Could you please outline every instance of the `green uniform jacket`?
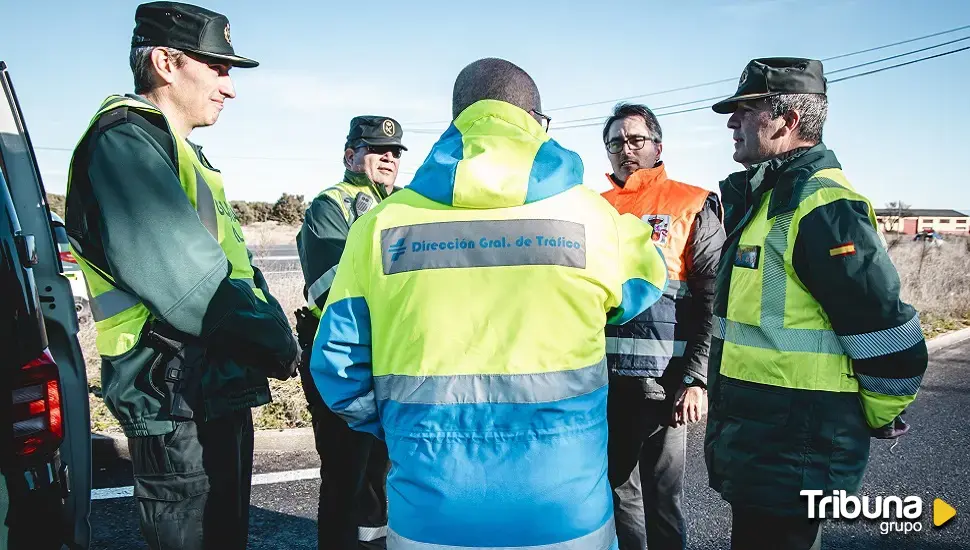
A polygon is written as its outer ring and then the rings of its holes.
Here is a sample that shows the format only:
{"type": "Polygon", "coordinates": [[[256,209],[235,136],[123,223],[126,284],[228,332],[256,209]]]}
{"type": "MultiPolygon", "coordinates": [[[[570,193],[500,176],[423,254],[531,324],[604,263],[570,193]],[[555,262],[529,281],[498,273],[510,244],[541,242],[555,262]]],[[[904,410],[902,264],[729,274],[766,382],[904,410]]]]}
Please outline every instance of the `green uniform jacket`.
{"type": "MultiPolygon", "coordinates": [[[[758,508],[771,515],[807,516],[807,500],[798,493],[805,489],[858,491],[868,460],[870,433],[858,394],[799,390],[758,384],[719,376],[724,340],[713,339],[709,368],[710,407],[705,446],[710,485],[732,504],[758,508]]],[[[893,328],[911,321],[917,312],[899,299],[899,276],[869,219],[866,203],[840,199],[809,212],[802,220],[792,251],[792,265],[798,278],[824,310],[837,335],[865,334],[893,328]],[[833,258],[829,251],[844,243],[855,243],[856,255],[833,258]]],[[[730,175],[721,185],[727,237],[717,276],[714,315],[726,318],[731,276],[741,233],[768,190],[773,189],[768,215],[772,217],[795,210],[801,188],[812,174],[823,168],[841,168],[833,153],[820,144],[730,175]]],[[[920,377],[927,367],[927,351],[924,339],[910,348],[852,362],[855,373],[886,378],[920,377]]]]}
{"type": "MultiPolygon", "coordinates": [[[[206,343],[207,355],[202,384],[205,418],[212,419],[231,411],[260,405],[272,401],[263,367],[290,363],[299,351],[285,314],[271,295],[261,271],[254,268],[254,284],[266,294],[267,302],[259,300],[246,282],[228,278],[232,269],[221,247],[206,229],[182,188],[175,162],[175,144],[163,119],[126,108],[124,117],[111,117],[110,123],[95,124],[78,145],[72,166],[72,183],[67,196],[66,225],[74,247],[88,261],[109,274],[123,289],[141,298],[155,319],[206,343]]],[[[172,431],[175,425],[163,410],[158,373],[151,370],[161,355],[140,341],[133,349],[117,357],[102,357],[103,399],[128,436],[160,435],[172,431]]],[[[199,148],[193,145],[202,162],[209,165],[199,148]]],[[[230,205],[216,205],[231,211],[230,205]]],[[[147,102],[141,96],[129,96],[147,102]]]]}
{"type": "Polygon", "coordinates": [[[341,193],[331,193],[335,188],[329,188],[316,197],[307,209],[302,227],[296,238],[297,246],[305,281],[304,295],[316,311],[322,310],[327,298],[345,243],[351,224],[364,212],[359,211],[371,208],[388,196],[383,186],[375,184],[364,174],[347,170],[344,175],[343,183],[345,188],[353,187],[360,190],[348,196],[341,193]],[[366,206],[358,198],[360,192],[373,199],[366,206]],[[334,195],[340,196],[343,203],[339,205],[334,195]]]}

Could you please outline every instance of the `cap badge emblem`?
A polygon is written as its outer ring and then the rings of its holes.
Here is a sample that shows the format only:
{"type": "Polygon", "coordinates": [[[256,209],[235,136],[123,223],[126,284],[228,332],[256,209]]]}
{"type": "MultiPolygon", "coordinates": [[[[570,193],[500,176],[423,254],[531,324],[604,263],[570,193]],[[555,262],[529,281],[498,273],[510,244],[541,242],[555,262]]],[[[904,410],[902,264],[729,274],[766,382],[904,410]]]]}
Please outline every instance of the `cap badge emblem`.
{"type": "Polygon", "coordinates": [[[224,30],[224,36],[226,41],[230,46],[232,45],[230,31],[230,25],[231,24],[227,23],[224,30]]]}
{"type": "Polygon", "coordinates": [[[746,70],[744,71],[743,71],[739,81],[739,87],[743,86],[745,83],[748,77],[748,71],[746,70]]]}
{"type": "Polygon", "coordinates": [[[393,137],[395,130],[395,125],[393,121],[389,119],[384,119],[382,126],[382,130],[385,135],[389,137],[393,137]]]}

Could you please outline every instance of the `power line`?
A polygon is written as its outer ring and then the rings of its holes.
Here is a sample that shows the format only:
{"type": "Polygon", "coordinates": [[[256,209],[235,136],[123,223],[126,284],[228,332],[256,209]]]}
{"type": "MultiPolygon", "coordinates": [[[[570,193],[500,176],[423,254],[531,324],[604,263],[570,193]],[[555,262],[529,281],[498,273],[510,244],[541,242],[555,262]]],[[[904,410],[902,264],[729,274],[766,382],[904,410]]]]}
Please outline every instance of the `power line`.
{"type": "MultiPolygon", "coordinates": [[[[828,76],[900,58],[960,42],[970,40],[970,35],[953,40],[875,60],[827,72],[828,76]]],[[[725,95],[718,95],[690,101],[676,103],[652,108],[655,113],[665,110],[722,99],[725,95]]],[[[569,128],[571,124],[605,120],[606,116],[595,116],[561,121],[552,128],[569,128]]],[[[442,130],[431,130],[420,129],[408,131],[419,133],[429,133],[439,134],[442,130]]],[[[682,111],[676,113],[691,112],[693,109],[682,111]]],[[[728,81],[734,82],[734,78],[728,81]]]]}
{"type": "MultiPolygon", "coordinates": [[[[962,48],[957,49],[896,64],[860,73],[850,75],[829,81],[829,84],[832,84],[856,78],[870,75],[941,57],[965,51],[970,49],[970,45],[962,48]]],[[[704,105],[704,106],[670,112],[660,113],[655,116],[659,117],[692,112],[709,109],[711,105],[704,105]]],[[[586,123],[567,126],[558,126],[554,127],[549,131],[560,130],[565,130],[585,127],[598,126],[602,124],[602,120],[599,122],[586,123]]]]}
{"type": "MultiPolygon", "coordinates": [[[[827,72],[827,75],[837,74],[911,55],[931,50],[963,41],[970,40],[970,36],[960,38],[922,48],[851,66],[827,72]]],[[[651,110],[655,112],[689,105],[717,100],[727,96],[720,95],[706,98],[683,102],[652,108],[651,110]]],[[[559,124],[568,126],[573,123],[586,122],[597,120],[605,120],[604,116],[590,117],[578,119],[564,120],[554,127],[560,127],[559,124]]]]}
{"type": "MultiPolygon", "coordinates": [[[[247,160],[262,160],[285,161],[317,161],[322,162],[327,159],[316,157],[282,157],[260,156],[228,156],[218,155],[218,159],[247,160]]],[[[34,150],[69,152],[74,152],[74,149],[62,147],[34,146],[34,150]]]]}
{"type": "Polygon", "coordinates": [[[942,35],[960,31],[970,29],[970,25],[966,25],[955,28],[930,34],[915,38],[909,39],[886,45],[876,47],[847,54],[842,54],[824,59],[823,61],[828,61],[865,53],[913,42],[942,35]]]}
{"type": "MultiPolygon", "coordinates": [[[[639,98],[655,96],[736,81],[737,77],[723,79],[636,95],[606,100],[570,105],[548,109],[547,113],[584,107],[603,105],[639,98]]],[[[830,61],[872,52],[960,31],[970,29],[970,25],[962,26],[917,37],[865,49],[820,59],[822,61],[830,61]]],[[[404,126],[413,125],[419,126],[424,125],[450,124],[451,120],[446,121],[420,122],[405,122],[404,126]]],[[[408,130],[413,132],[416,130],[408,130]]]]}
{"type": "MultiPolygon", "coordinates": [[[[724,79],[698,84],[621,98],[572,105],[549,109],[548,112],[553,112],[570,109],[607,104],[633,99],[653,96],[704,87],[712,85],[737,81],[737,77],[724,79]]],[[[893,47],[963,30],[970,29],[970,24],[922,36],[870,48],[820,59],[824,62],[859,55],[893,47]]],[[[836,72],[832,70],[829,74],[836,72]]]]}
{"type": "Polygon", "coordinates": [[[963,37],[923,48],[902,53],[872,61],[867,62],[829,72],[828,74],[836,74],[879,63],[923,52],[960,42],[970,39],[970,36],[963,37]]]}
{"type": "Polygon", "coordinates": [[[861,73],[851,75],[830,81],[831,83],[835,83],[874,74],[888,70],[901,67],[928,60],[945,56],[963,51],[970,50],[970,45],[962,48],[941,53],[889,66],[861,73]]]}
{"type": "MultiPolygon", "coordinates": [[[[287,162],[292,161],[300,162],[304,161],[313,162],[325,162],[327,159],[316,157],[281,157],[259,156],[231,156],[213,155],[213,159],[224,160],[247,160],[287,162]]],[[[54,151],[65,152],[73,152],[73,149],[61,147],[56,147],[34,146],[34,150],[54,151]]],[[[398,175],[414,175],[416,170],[408,170],[398,169],[398,175]]]]}
{"type": "MultiPolygon", "coordinates": [[[[831,71],[826,74],[836,74],[923,52],[970,39],[970,35],[938,44],[831,71]]],[[[968,50],[969,46],[892,65],[827,81],[831,84],[869,75],[968,50]]],[[[828,60],[847,57],[890,47],[970,28],[970,24],[953,29],[868,49],[823,59],[828,60]]],[[[604,117],[600,116],[562,121],[553,127],[551,131],[597,126],[603,122],[604,117]]],[[[325,159],[314,157],[221,156],[220,156],[219,159],[246,160],[291,161],[297,162],[304,161],[321,162],[325,159]]],[[[653,111],[658,111],[721,99],[726,96],[721,95],[657,107],[653,111]]],[[[706,85],[735,81],[731,78],[712,82],[624,98],[630,99],[701,87],[706,85]]],[[[699,107],[666,112],[656,113],[658,117],[687,113],[708,109],[711,105],[704,105],[699,107]]],[[[439,135],[443,130],[439,129],[418,129],[410,129],[410,133],[439,135]]],[[[35,146],[34,150],[73,152],[71,148],[35,146]]],[[[610,101],[590,103],[582,106],[610,103],[610,101]]],[[[548,111],[568,109],[572,107],[563,107],[548,111]]],[[[450,124],[451,121],[442,121],[450,124]]]]}

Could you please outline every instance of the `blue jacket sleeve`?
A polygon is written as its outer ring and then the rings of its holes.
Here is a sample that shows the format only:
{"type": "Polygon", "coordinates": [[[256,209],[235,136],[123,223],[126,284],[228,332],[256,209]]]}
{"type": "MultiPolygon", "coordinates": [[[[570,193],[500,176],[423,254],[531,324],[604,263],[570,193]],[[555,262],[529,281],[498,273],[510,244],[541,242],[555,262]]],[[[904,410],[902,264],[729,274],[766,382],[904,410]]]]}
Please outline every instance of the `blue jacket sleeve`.
{"type": "Polygon", "coordinates": [[[618,240],[618,269],[621,285],[614,295],[619,298],[619,304],[609,309],[607,316],[607,324],[622,325],[628,322],[658,301],[668,283],[666,264],[662,254],[652,240],[652,227],[631,214],[616,215],[616,224],[618,240]]]}
{"type": "Polygon", "coordinates": [[[359,248],[357,242],[362,236],[355,225],[350,231],[345,252],[341,257],[314,341],[310,362],[310,371],[314,382],[324,401],[331,410],[346,421],[352,429],[368,432],[383,440],[384,434],[380,424],[375,394],[372,367],[372,348],[370,312],[362,286],[359,282],[355,250],[359,248]]]}

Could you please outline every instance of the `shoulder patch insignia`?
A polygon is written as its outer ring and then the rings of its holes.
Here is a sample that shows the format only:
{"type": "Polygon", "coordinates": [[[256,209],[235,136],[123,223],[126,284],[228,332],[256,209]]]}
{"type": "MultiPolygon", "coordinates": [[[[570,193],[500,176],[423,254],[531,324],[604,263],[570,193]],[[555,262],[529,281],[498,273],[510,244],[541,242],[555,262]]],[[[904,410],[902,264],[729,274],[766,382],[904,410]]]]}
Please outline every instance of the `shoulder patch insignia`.
{"type": "Polygon", "coordinates": [[[646,214],[641,216],[641,220],[650,224],[653,229],[652,240],[658,245],[663,246],[667,244],[670,230],[670,226],[671,216],[664,214],[646,214]]]}
{"type": "Polygon", "coordinates": [[[853,242],[848,242],[831,248],[829,251],[830,257],[836,257],[853,255],[857,252],[853,242]]]}
{"type": "Polygon", "coordinates": [[[354,208],[356,217],[360,217],[369,210],[376,204],[373,198],[363,192],[357,194],[354,203],[354,208]]]}

